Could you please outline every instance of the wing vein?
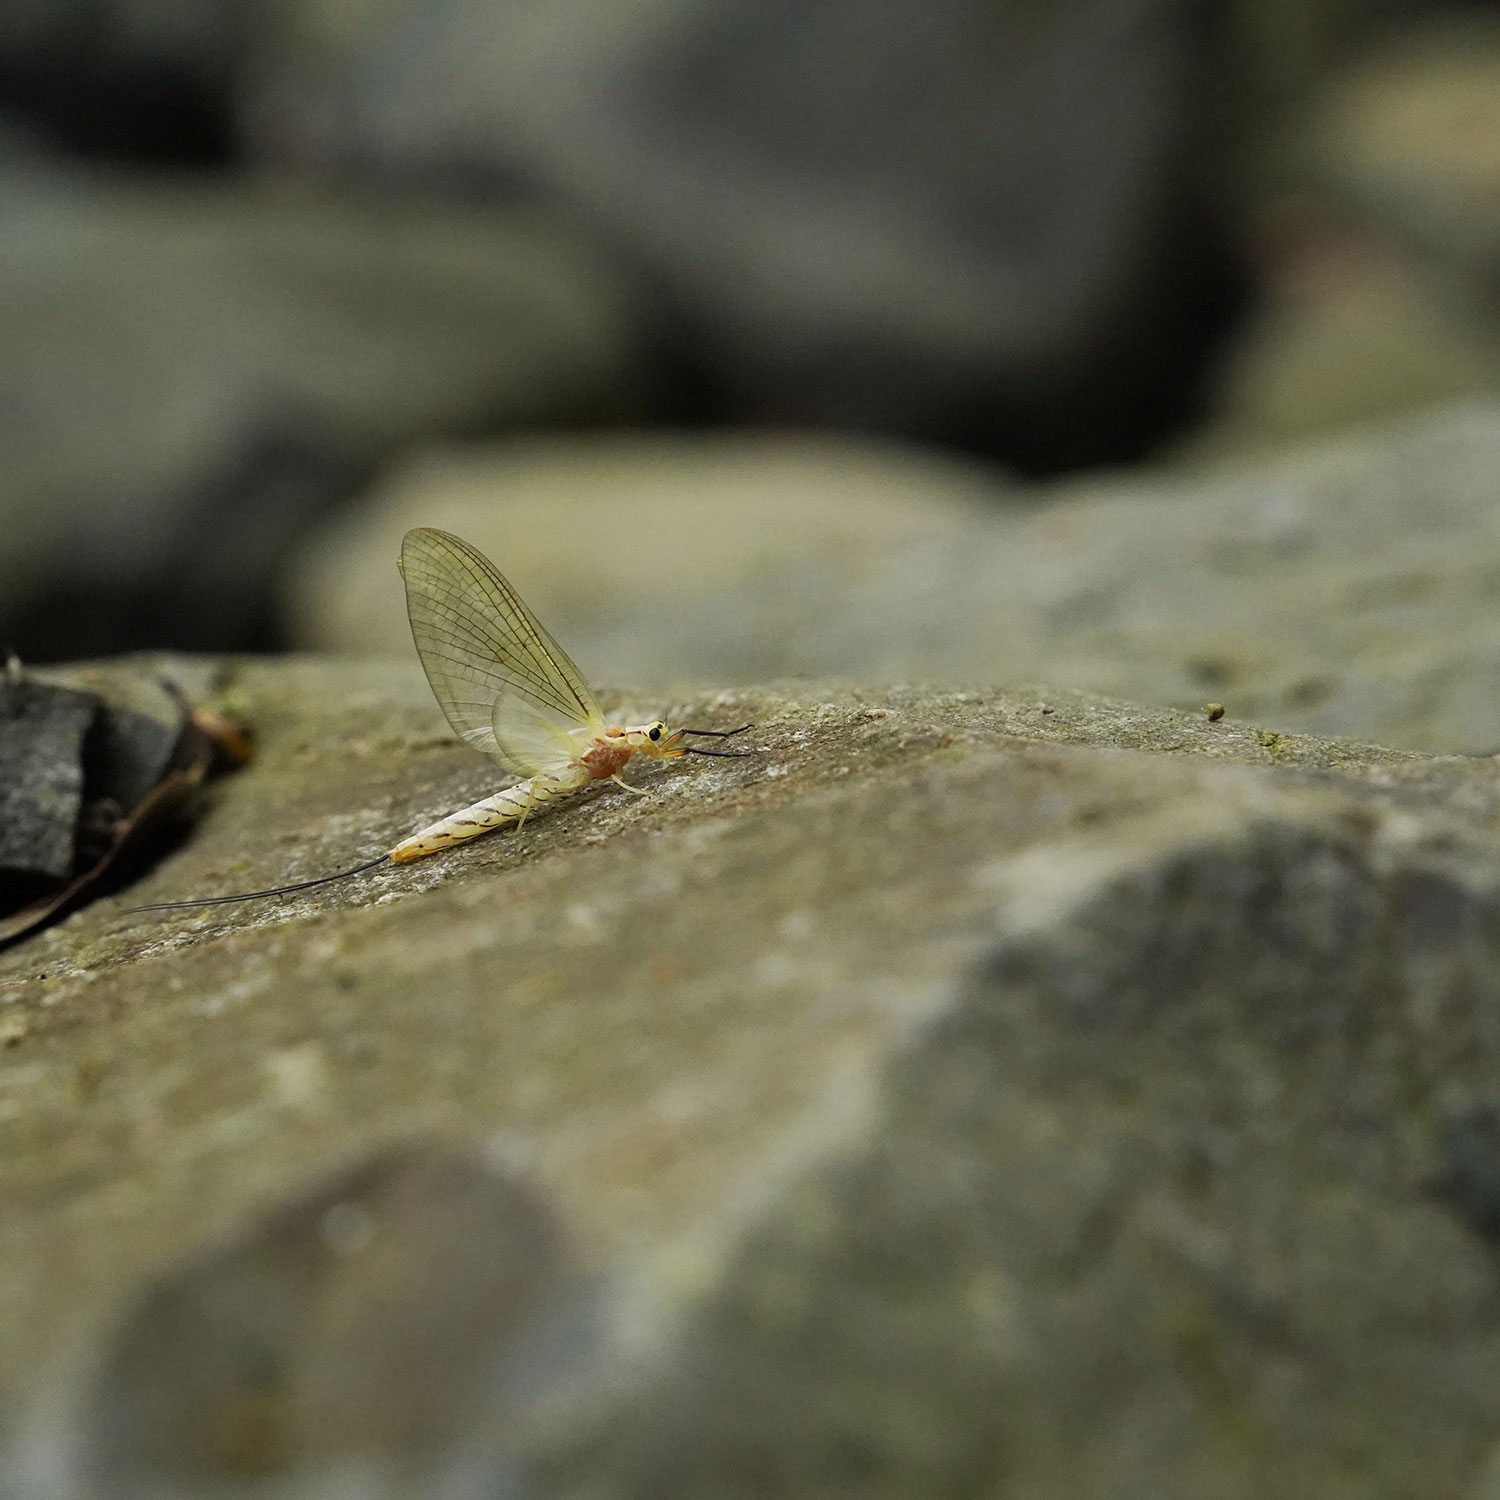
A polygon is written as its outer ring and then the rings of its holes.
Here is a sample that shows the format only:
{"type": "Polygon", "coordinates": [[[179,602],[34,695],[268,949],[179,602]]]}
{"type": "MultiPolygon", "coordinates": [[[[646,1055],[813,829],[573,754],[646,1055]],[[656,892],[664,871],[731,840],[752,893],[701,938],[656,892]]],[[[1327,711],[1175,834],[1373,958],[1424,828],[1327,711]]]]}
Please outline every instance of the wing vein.
{"type": "Polygon", "coordinates": [[[570,727],[593,726],[603,722],[596,698],[576,665],[540,624],[501,574],[474,547],[445,532],[421,527],[408,533],[402,547],[402,568],[414,641],[432,690],[449,723],[460,736],[516,771],[533,763],[532,744],[539,750],[548,739],[506,735],[511,750],[500,744],[495,733],[495,707],[504,696],[519,696],[538,708],[558,715],[570,727]]]}

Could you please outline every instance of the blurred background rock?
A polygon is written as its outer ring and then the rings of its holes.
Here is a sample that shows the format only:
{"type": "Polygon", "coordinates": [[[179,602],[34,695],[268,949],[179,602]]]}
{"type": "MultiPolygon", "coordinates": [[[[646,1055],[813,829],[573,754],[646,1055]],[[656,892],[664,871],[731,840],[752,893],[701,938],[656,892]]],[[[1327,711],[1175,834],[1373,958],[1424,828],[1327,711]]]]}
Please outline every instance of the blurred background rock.
{"type": "Polygon", "coordinates": [[[638,711],[755,718],[757,757],[723,762],[485,845],[462,867],[330,886],[305,907],[232,906],[160,921],[101,905],[0,964],[5,1187],[0,1225],[0,1495],[127,1497],[750,1493],[732,1472],[818,1475],[820,1492],[941,1495],[1500,1496],[1494,1272],[1500,1176],[1496,762],[1500,733],[1500,19],[1491,8],[1365,0],[0,0],[0,640],[34,661],[151,647],[358,652],[376,660],[247,663],[231,685],[262,749],[146,899],[243,890],[339,868],[494,782],[445,739],[409,646],[393,559],[406,526],[448,525],[492,554],[601,687],[628,686],[638,711]],[[80,1382],[52,1410],[45,1365],[76,1358],[80,1382]],[[1353,749],[1280,730],[1354,735],[1398,748],[1353,749]]]}
{"type": "Polygon", "coordinates": [[[646,686],[797,670],[1003,681],[1017,674],[1162,702],[1214,697],[1293,726],[1473,752],[1500,745],[1500,627],[1493,625],[1500,538],[1490,520],[1500,364],[1500,20],[1489,8],[1356,0],[987,0],[713,0],[10,0],[0,17],[0,633],[31,661],[158,645],[214,651],[305,647],[404,654],[394,546],[408,524],[452,525],[495,555],[590,671],[646,686]]]}

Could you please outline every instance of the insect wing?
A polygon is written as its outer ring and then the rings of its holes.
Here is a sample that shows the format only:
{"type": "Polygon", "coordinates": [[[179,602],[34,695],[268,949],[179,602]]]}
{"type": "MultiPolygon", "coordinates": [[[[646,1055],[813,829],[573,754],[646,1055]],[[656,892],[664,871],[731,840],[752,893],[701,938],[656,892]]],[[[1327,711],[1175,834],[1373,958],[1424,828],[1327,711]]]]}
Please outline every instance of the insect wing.
{"type": "Polygon", "coordinates": [[[492,728],[501,761],[511,769],[526,777],[564,768],[576,761],[581,748],[568,732],[568,728],[551,713],[540,710],[533,703],[507,688],[495,702],[492,720],[492,728]]]}
{"type": "MultiPolygon", "coordinates": [[[[561,726],[601,728],[604,721],[595,696],[575,664],[545,630],[500,573],[476,549],[449,533],[422,527],[406,533],[401,559],[409,617],[418,654],[436,699],[454,730],[471,745],[525,775],[536,774],[512,760],[495,733],[504,698],[529,707],[537,718],[554,715],[561,726]]],[[[507,739],[516,745],[539,744],[538,732],[507,729],[507,739]]],[[[507,726],[521,721],[519,708],[504,709],[507,726]]]]}

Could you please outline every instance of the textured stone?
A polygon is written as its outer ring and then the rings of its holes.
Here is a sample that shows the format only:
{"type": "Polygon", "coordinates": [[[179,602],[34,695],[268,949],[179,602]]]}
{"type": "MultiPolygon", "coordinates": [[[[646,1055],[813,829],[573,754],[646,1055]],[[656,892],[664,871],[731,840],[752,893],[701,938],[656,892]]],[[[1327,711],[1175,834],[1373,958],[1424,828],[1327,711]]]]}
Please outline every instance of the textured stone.
{"type": "Polygon", "coordinates": [[[1500,746],[1500,633],[1495,605],[1500,547],[1494,476],[1500,469],[1500,406],[1474,401],[1233,468],[1025,488],[999,483],[974,467],[893,445],[775,436],[533,443],[435,456],[392,478],[367,508],[312,541],[288,587],[304,640],[324,648],[405,655],[411,646],[393,563],[405,527],[430,523],[456,529],[491,555],[585,667],[601,678],[665,685],[678,680],[750,681],[785,673],[846,674],[863,680],[1040,681],[1189,709],[1213,698],[1237,716],[1307,733],[1342,734],[1426,750],[1487,753],[1500,746]]]}
{"type": "MultiPolygon", "coordinates": [[[[607,789],[448,855],[273,902],[169,914],[125,914],[131,902],[242,889],[337,868],[495,783],[493,773],[444,734],[414,671],[290,661],[236,666],[227,695],[262,730],[261,760],[218,790],[194,837],[147,881],[1,958],[0,1403],[37,1397],[39,1362],[83,1372],[29,1422],[22,1495],[88,1495],[76,1457],[99,1439],[87,1400],[120,1315],[175,1266],[225,1267],[221,1246],[266,1244],[331,1173],[411,1133],[476,1140],[521,1178],[583,1277],[558,1281],[519,1395],[503,1358],[455,1399],[471,1414],[418,1475],[383,1466],[268,1472],[266,1495],[725,1495],[1340,1497],[1463,1494],[1500,1429],[1493,1145],[1500,1049],[1500,775],[1493,760],[1434,759],[1057,693],[798,686],[676,696],[695,722],[755,718],[756,757],[636,772],[646,803],[607,789]]],[[[460,1304],[484,1266],[460,1260],[444,1285],[403,1291],[401,1318],[460,1304]]],[[[365,1387],[366,1412],[400,1409],[400,1374],[365,1387]]],[[[246,1493],[210,1466],[191,1493],[246,1493]]],[[[331,1272],[329,1306],[358,1291],[331,1272]]]]}
{"type": "Polygon", "coordinates": [[[29,679],[25,675],[0,672],[0,875],[38,876],[58,880],[72,871],[84,786],[84,741],[99,711],[96,698],[62,687],[29,679]]]}

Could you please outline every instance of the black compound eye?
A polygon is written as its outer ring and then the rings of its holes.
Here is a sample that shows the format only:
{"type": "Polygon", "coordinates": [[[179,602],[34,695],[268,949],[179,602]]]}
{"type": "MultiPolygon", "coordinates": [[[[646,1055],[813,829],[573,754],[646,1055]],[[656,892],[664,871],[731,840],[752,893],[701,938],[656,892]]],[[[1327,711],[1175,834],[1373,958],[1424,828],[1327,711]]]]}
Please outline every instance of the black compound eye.
{"type": "Polygon", "coordinates": [[[655,741],[659,740],[661,735],[663,726],[659,724],[655,724],[650,727],[648,731],[648,736],[650,740],[655,741]]]}

